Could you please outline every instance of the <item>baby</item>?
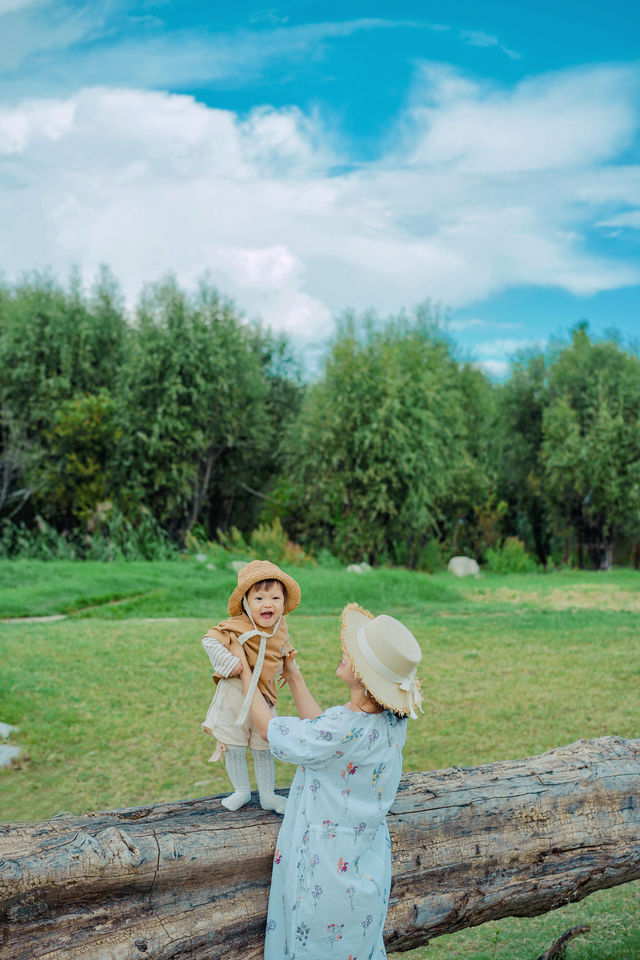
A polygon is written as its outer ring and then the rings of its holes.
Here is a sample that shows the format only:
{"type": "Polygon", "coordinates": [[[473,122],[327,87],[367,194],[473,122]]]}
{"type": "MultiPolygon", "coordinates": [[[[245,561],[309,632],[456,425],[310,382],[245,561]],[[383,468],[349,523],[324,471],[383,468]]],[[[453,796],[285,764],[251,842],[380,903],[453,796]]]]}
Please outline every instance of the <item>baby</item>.
{"type": "Polygon", "coordinates": [[[298,583],[271,562],[256,560],[244,566],[238,573],[238,584],[228,601],[229,618],[209,630],[202,641],[215,672],[213,678],[217,689],[201,728],[217,739],[218,745],[210,760],[215,761],[224,753],[227,772],[235,791],[220,802],[230,810],[237,810],[250,800],[250,784],[245,748],[251,748],[261,807],[283,814],[287,800],[275,794],[275,768],[269,745],[255,729],[249,711],[256,686],[274,714],[277,700],[276,677],[282,672],[283,658],[295,652],[289,640],[285,617],[299,605],[301,593],[298,583]],[[240,660],[232,653],[236,643],[241,644],[253,673],[251,685],[245,698],[240,678],[240,660]]]}

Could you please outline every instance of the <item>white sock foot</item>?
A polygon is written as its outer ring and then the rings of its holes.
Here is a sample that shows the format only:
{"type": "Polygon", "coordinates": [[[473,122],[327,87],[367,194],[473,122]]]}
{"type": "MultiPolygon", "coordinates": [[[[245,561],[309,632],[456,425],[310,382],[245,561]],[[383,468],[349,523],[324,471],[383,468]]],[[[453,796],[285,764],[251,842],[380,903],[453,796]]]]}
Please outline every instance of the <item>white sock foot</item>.
{"type": "Polygon", "coordinates": [[[237,791],[232,794],[221,799],[221,804],[229,810],[234,811],[239,809],[249,801],[251,796],[250,791],[243,791],[241,792],[237,791]]]}
{"type": "Polygon", "coordinates": [[[274,794],[268,795],[260,794],[260,806],[266,810],[273,810],[280,815],[284,814],[286,806],[286,798],[273,793],[274,794]]]}
{"type": "Polygon", "coordinates": [[[224,754],[227,773],[234,788],[234,793],[221,800],[222,805],[233,811],[240,808],[249,801],[251,795],[249,775],[247,765],[245,747],[227,747],[224,754]]]}

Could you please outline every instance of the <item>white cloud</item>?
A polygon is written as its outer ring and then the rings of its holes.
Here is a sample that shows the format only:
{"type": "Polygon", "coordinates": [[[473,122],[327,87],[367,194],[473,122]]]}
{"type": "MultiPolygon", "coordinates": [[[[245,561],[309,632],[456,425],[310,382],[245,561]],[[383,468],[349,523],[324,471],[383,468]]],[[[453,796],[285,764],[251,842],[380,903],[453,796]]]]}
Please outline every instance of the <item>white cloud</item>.
{"type": "Polygon", "coordinates": [[[496,47],[502,51],[510,59],[520,59],[521,54],[503,45],[496,36],[488,34],[482,31],[464,30],[460,30],[460,37],[463,42],[471,46],[486,48],[496,47]]]}
{"type": "Polygon", "coordinates": [[[510,362],[503,360],[487,360],[476,363],[475,366],[482,370],[491,378],[500,380],[507,377],[511,368],[510,362]]]}
{"type": "Polygon", "coordinates": [[[0,6],[0,13],[4,13],[0,35],[0,74],[3,78],[2,88],[5,97],[9,95],[13,82],[20,88],[33,88],[38,76],[46,82],[38,84],[41,90],[60,84],[69,72],[68,65],[58,63],[53,71],[46,58],[68,50],[72,45],[92,37],[103,27],[107,13],[116,8],[121,0],[97,0],[90,4],[77,4],[55,0],[0,0],[5,6],[4,11],[0,6]],[[15,78],[15,74],[34,53],[37,58],[30,62],[26,77],[15,78]],[[7,81],[8,77],[13,77],[12,84],[7,81]]]}
{"type": "MultiPolygon", "coordinates": [[[[136,29],[130,30],[132,21],[122,0],[101,0],[75,8],[70,2],[57,3],[52,0],[36,0],[39,9],[32,11],[27,0],[0,33],[0,68],[5,96],[37,95],[42,89],[62,95],[79,87],[107,84],[142,88],[183,89],[225,81],[245,88],[260,79],[267,71],[304,63],[321,61],[329,44],[347,39],[359,33],[406,28],[432,30],[432,25],[413,21],[371,18],[286,25],[277,23],[277,18],[266,28],[242,28],[221,32],[205,28],[164,30],[162,21],[155,17],[134,18],[136,29]]],[[[16,5],[20,0],[3,0],[16,5]]]]}
{"type": "Polygon", "coordinates": [[[524,339],[502,338],[484,342],[476,345],[474,349],[476,353],[483,357],[511,357],[519,353],[532,349],[544,349],[547,343],[545,339],[534,339],[530,338],[524,339]]]}
{"type": "Polygon", "coordinates": [[[619,227],[633,229],[640,229],[640,208],[617,214],[600,221],[597,226],[619,227]]]}
{"type": "Polygon", "coordinates": [[[518,322],[498,321],[494,321],[485,318],[469,317],[459,317],[447,321],[446,328],[452,332],[462,332],[482,328],[490,328],[513,329],[522,327],[522,324],[518,322]]]}
{"type": "MultiPolygon", "coordinates": [[[[259,108],[244,117],[199,103],[190,97],[135,89],[87,88],[63,99],[30,99],[0,110],[0,223],[0,260],[9,278],[31,267],[50,266],[61,276],[76,262],[90,275],[102,261],[110,264],[132,302],[143,284],[171,270],[190,287],[205,272],[251,316],[259,315],[274,326],[312,338],[324,333],[332,315],[348,306],[393,311],[429,298],[457,309],[515,285],[556,286],[580,296],[640,281],[637,264],[590,253],[584,236],[594,225],[617,217],[632,220],[640,203],[640,170],[615,164],[636,129],[635,75],[630,69],[592,68],[528,80],[508,92],[485,87],[450,69],[421,74],[421,84],[401,127],[389,138],[390,148],[375,162],[355,168],[332,132],[297,108],[259,108]]],[[[504,360],[497,354],[479,353],[488,362],[504,360]]]]}
{"type": "Polygon", "coordinates": [[[526,79],[515,87],[507,90],[464,80],[453,68],[437,64],[423,64],[421,81],[416,89],[409,140],[410,151],[408,162],[419,166],[447,164],[451,169],[468,174],[490,174],[582,168],[588,164],[609,160],[630,145],[638,125],[637,106],[638,72],[634,67],[598,67],[578,69],[526,79]]]}
{"type": "Polygon", "coordinates": [[[481,369],[494,379],[502,379],[507,376],[511,368],[514,358],[533,351],[540,351],[545,349],[548,343],[546,339],[527,338],[523,339],[500,338],[480,343],[471,348],[470,352],[475,358],[474,365],[481,369]]]}
{"type": "Polygon", "coordinates": [[[37,0],[0,0],[0,16],[7,13],[32,5],[37,0]]]}

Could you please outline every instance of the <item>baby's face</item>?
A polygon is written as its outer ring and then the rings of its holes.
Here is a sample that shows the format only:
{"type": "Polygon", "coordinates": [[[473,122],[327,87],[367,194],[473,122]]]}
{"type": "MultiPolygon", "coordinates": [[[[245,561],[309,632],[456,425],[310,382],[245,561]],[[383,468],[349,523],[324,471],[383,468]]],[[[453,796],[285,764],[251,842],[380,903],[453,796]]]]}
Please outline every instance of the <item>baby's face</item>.
{"type": "Polygon", "coordinates": [[[284,606],[284,593],[282,588],[279,584],[275,584],[266,590],[252,585],[247,594],[247,603],[255,624],[266,628],[275,624],[283,612],[284,606]]]}

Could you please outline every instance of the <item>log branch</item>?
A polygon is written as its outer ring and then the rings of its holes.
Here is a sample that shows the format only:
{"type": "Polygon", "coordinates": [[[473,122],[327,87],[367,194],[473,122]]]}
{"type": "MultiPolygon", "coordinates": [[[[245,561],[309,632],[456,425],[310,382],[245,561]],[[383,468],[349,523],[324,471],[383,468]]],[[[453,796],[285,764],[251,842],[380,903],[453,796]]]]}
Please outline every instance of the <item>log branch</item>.
{"type": "Polygon", "coordinates": [[[590,932],[590,925],[586,924],[582,924],[569,929],[563,935],[556,939],[548,950],[537,959],[540,960],[563,960],[566,954],[566,947],[568,942],[578,936],[584,933],[590,932]]]}
{"type": "MultiPolygon", "coordinates": [[[[46,822],[0,825],[0,960],[221,960],[232,955],[240,960],[261,959],[272,857],[281,818],[252,804],[232,814],[212,797],[80,816],[62,815],[46,822]]],[[[384,939],[389,951],[404,951],[429,942],[432,937],[507,916],[534,916],[584,897],[594,891],[640,878],[640,741],[610,737],[577,743],[529,759],[405,775],[388,819],[392,841],[393,881],[384,939]]]]}

